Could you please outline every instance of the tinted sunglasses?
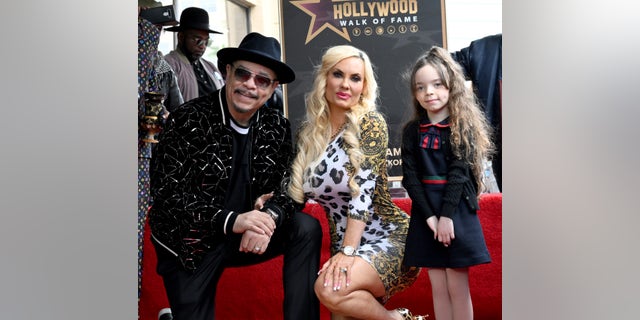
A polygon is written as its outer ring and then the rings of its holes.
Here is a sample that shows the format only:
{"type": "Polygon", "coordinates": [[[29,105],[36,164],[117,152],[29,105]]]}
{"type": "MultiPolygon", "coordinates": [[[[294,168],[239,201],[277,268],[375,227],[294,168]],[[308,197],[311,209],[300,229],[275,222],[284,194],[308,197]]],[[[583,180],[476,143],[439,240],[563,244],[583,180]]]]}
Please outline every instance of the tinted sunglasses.
{"type": "Polygon", "coordinates": [[[208,46],[210,43],[211,38],[203,39],[194,36],[188,38],[197,46],[208,46]]]}
{"type": "Polygon", "coordinates": [[[268,88],[275,81],[267,77],[253,72],[248,70],[241,67],[234,67],[235,71],[234,72],[234,76],[237,81],[243,82],[247,81],[253,77],[254,82],[258,88],[264,89],[268,88]]]}

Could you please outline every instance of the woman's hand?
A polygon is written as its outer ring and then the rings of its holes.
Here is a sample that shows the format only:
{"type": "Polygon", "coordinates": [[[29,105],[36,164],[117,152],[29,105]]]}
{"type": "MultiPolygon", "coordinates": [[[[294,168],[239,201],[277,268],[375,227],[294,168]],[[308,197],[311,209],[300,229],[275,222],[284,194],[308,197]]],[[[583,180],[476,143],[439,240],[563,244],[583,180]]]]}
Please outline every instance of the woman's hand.
{"type": "Polygon", "coordinates": [[[344,285],[348,287],[350,283],[351,270],[354,262],[355,256],[347,256],[340,252],[325,262],[318,275],[324,274],[324,287],[333,286],[333,291],[338,291],[342,286],[342,280],[344,280],[344,285]]]}

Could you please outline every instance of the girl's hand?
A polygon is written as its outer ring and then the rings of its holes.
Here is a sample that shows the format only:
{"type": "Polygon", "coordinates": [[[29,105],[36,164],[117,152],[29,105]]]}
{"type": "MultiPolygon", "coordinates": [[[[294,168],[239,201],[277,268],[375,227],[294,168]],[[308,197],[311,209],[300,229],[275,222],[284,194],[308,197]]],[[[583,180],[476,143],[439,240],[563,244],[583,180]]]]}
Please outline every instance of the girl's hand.
{"type": "Polygon", "coordinates": [[[438,241],[442,242],[445,247],[448,247],[451,243],[451,242],[455,237],[453,221],[450,217],[441,217],[438,221],[437,228],[436,227],[438,237],[438,241]]]}
{"type": "Polygon", "coordinates": [[[437,230],[438,218],[434,215],[426,219],[426,222],[431,230],[434,232],[434,239],[438,238],[437,237],[437,230]]]}

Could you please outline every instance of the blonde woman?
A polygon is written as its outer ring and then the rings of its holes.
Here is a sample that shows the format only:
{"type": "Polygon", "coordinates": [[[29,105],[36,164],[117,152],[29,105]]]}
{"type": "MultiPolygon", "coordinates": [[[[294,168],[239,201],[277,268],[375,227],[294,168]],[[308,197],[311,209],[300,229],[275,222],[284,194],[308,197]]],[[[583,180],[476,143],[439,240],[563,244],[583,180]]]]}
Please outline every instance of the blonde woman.
{"type": "Polygon", "coordinates": [[[352,46],[342,45],[329,48],[322,57],[321,64],[316,69],[312,90],[306,97],[306,117],[297,136],[297,154],[292,167],[289,195],[297,202],[302,204],[311,199],[319,203],[325,210],[329,224],[331,244],[331,258],[323,264],[315,284],[315,291],[319,299],[332,313],[332,319],[415,319],[406,308],[388,310],[383,306],[392,295],[406,288],[417,279],[419,268],[405,268],[402,264],[406,236],[410,217],[392,202],[387,188],[386,155],[388,139],[387,127],[384,117],[376,109],[378,89],[371,61],[365,52],[352,46]]]}

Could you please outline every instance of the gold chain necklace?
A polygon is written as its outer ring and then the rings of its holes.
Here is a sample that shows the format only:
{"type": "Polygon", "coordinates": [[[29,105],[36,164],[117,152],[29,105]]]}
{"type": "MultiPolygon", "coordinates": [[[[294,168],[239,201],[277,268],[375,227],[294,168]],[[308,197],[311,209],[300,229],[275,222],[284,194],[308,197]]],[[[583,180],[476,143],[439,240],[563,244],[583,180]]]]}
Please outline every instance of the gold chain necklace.
{"type": "Polygon", "coordinates": [[[331,136],[330,140],[334,140],[337,135],[344,129],[347,123],[345,121],[342,125],[335,130],[333,132],[331,136]]]}

